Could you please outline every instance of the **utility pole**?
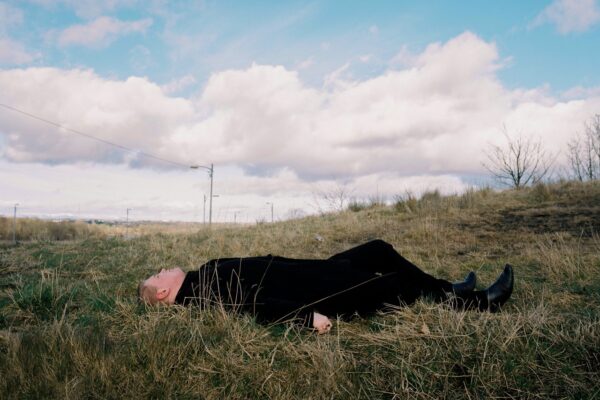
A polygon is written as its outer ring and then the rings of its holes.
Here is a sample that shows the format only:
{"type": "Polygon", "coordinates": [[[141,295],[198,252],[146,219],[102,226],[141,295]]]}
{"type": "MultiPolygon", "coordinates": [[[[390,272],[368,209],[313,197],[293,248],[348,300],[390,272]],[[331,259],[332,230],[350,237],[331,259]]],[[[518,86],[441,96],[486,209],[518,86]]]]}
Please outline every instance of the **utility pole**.
{"type": "Polygon", "coordinates": [[[210,167],[206,166],[198,165],[191,165],[190,168],[193,169],[197,169],[202,168],[208,170],[209,175],[210,179],[210,185],[209,206],[209,228],[212,224],[212,198],[217,196],[213,196],[213,188],[214,170],[214,166],[211,162],[210,167]]]}
{"type": "Polygon", "coordinates": [[[14,206],[13,225],[13,241],[16,245],[17,242],[16,239],[16,223],[17,207],[19,204],[20,203],[15,203],[14,206]]]}
{"type": "Polygon", "coordinates": [[[213,192],[213,185],[214,167],[212,163],[211,162],[210,171],[209,169],[210,183],[210,189],[209,210],[209,227],[213,226],[212,225],[212,212],[213,192]]]}
{"type": "Polygon", "coordinates": [[[207,198],[205,193],[203,196],[203,223],[205,226],[206,222],[206,202],[207,198]]]}
{"type": "Polygon", "coordinates": [[[125,237],[128,238],[129,220],[129,214],[132,209],[131,208],[127,208],[126,213],[126,233],[125,237]]]}
{"type": "Polygon", "coordinates": [[[240,212],[238,211],[234,211],[234,224],[236,224],[237,220],[237,214],[240,212]]]}
{"type": "Polygon", "coordinates": [[[273,202],[266,202],[266,204],[270,204],[271,206],[271,221],[273,224],[274,220],[274,206],[273,202]]]}

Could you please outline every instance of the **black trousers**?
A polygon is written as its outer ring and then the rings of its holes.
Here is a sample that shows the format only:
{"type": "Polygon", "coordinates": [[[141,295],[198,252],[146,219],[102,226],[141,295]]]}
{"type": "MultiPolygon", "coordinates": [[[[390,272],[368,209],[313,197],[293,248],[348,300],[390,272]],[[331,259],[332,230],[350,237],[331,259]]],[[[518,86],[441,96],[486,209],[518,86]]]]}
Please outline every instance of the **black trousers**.
{"type": "Polygon", "coordinates": [[[353,313],[366,314],[383,309],[389,304],[400,306],[413,304],[420,297],[425,296],[435,301],[445,301],[452,290],[451,282],[431,276],[399,254],[390,244],[382,240],[374,240],[332,256],[328,260],[343,260],[348,263],[350,268],[363,269],[374,275],[373,280],[347,292],[335,296],[335,300],[330,304],[326,301],[316,305],[316,309],[325,313],[338,314],[344,317],[353,313]],[[349,307],[344,306],[343,303],[347,303],[349,307]]]}

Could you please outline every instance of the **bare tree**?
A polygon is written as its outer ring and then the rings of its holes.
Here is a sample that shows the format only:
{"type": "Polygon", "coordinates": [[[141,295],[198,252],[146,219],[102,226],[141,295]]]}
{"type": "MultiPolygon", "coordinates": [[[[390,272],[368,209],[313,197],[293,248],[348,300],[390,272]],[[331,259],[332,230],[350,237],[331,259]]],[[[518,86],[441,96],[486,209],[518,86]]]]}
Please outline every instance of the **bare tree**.
{"type": "Polygon", "coordinates": [[[304,209],[300,208],[292,208],[294,209],[290,209],[287,214],[287,219],[299,219],[304,217],[307,215],[304,209]]]}
{"type": "Polygon", "coordinates": [[[488,162],[483,164],[486,169],[491,173],[496,180],[505,185],[519,189],[528,185],[542,181],[549,173],[553,163],[552,158],[543,148],[541,140],[534,140],[520,135],[515,138],[510,137],[505,127],[503,127],[503,132],[507,142],[505,146],[501,146],[490,144],[487,153],[488,162]]]}
{"type": "Polygon", "coordinates": [[[344,211],[348,203],[353,192],[353,189],[349,188],[348,183],[336,183],[335,185],[327,189],[313,192],[313,198],[317,209],[320,214],[324,214],[329,211],[339,212],[344,211]]]}
{"type": "Polygon", "coordinates": [[[568,156],[571,175],[576,179],[581,181],[588,180],[595,180],[600,179],[600,114],[596,114],[589,122],[585,124],[585,129],[583,133],[579,134],[572,140],[568,143],[568,156]]]}

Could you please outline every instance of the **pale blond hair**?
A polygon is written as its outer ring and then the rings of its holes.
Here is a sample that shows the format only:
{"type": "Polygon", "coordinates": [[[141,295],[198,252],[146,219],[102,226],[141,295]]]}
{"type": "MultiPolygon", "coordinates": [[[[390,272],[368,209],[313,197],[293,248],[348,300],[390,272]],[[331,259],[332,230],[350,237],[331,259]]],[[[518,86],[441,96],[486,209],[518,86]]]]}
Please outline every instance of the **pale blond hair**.
{"type": "Polygon", "coordinates": [[[153,304],[159,303],[156,296],[157,292],[157,288],[151,285],[147,285],[145,280],[141,280],[138,286],[138,300],[142,303],[150,304],[155,305],[153,304]]]}

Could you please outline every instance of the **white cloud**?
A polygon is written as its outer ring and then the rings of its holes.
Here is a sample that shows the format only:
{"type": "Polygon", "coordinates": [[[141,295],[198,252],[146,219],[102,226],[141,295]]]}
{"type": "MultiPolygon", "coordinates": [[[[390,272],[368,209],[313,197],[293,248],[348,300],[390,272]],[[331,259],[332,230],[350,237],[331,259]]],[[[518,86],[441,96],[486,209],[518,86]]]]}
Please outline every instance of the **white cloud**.
{"type": "Polygon", "coordinates": [[[0,38],[0,64],[11,65],[17,65],[26,64],[38,59],[41,55],[37,52],[32,53],[26,50],[22,44],[9,38],[0,38]]]}
{"type": "MultiPolygon", "coordinates": [[[[0,85],[2,89],[4,102],[75,129],[132,147],[158,152],[171,132],[193,117],[193,106],[190,101],[167,97],[159,86],[143,78],[131,77],[124,81],[105,79],[88,70],[63,70],[52,68],[30,68],[26,69],[0,70],[0,85]]],[[[68,163],[80,160],[107,162],[122,162],[125,156],[122,152],[62,130],[13,114],[8,116],[4,111],[0,116],[0,132],[5,138],[4,157],[17,162],[35,162],[68,163]]]]}
{"type": "MultiPolygon", "coordinates": [[[[188,98],[168,96],[193,81],[188,75],[161,86],[145,78],[107,79],[89,70],[67,70],[48,68],[0,70],[0,86],[5,103],[81,131],[186,164],[215,162],[216,170],[215,190],[219,195],[215,220],[232,220],[234,210],[241,211],[237,221],[266,216],[264,201],[276,200],[276,217],[300,208],[308,212],[315,191],[346,181],[356,197],[365,198],[377,193],[388,198],[408,190],[418,192],[439,187],[448,193],[466,188],[462,176],[484,176],[482,150],[489,142],[501,143],[504,123],[511,132],[542,138],[549,151],[558,154],[586,120],[600,109],[600,96],[597,88],[574,88],[556,98],[547,87],[508,89],[495,76],[502,63],[495,45],[467,32],[444,43],[433,43],[400,67],[366,80],[349,79],[346,66],[334,71],[321,89],[304,84],[297,73],[281,66],[259,65],[214,73],[199,92],[188,98]]],[[[105,215],[120,215],[125,207],[134,207],[142,218],[200,219],[202,192],[207,193],[207,175],[160,169],[163,165],[107,146],[4,110],[0,114],[0,182],[16,201],[27,203],[34,214],[78,207],[105,215]],[[151,164],[153,169],[128,169],[125,165],[151,164]]]]}
{"type": "Polygon", "coordinates": [[[554,24],[559,32],[563,34],[574,32],[580,32],[585,31],[600,21],[600,10],[596,0],[556,0],[543,10],[535,19],[532,23],[533,27],[546,23],[550,23],[554,24]]]}
{"type": "Polygon", "coordinates": [[[10,5],[5,3],[0,3],[0,34],[5,34],[8,29],[13,26],[17,26],[21,24],[23,20],[23,14],[21,10],[10,5]]]}
{"type": "Polygon", "coordinates": [[[62,5],[72,8],[79,17],[88,19],[97,17],[105,13],[114,11],[120,8],[129,7],[135,5],[139,0],[105,0],[101,1],[93,0],[28,0],[30,1],[48,8],[52,8],[57,6],[62,5]]]}
{"type": "Polygon", "coordinates": [[[190,74],[174,79],[167,83],[161,86],[161,88],[165,94],[173,94],[181,91],[197,83],[197,82],[194,76],[190,74]]]}
{"type": "Polygon", "coordinates": [[[337,85],[340,86],[348,86],[347,81],[349,81],[351,76],[349,70],[351,63],[345,63],[345,64],[334,70],[326,75],[323,80],[325,87],[329,87],[337,85]]]}
{"type": "Polygon", "coordinates": [[[565,91],[562,95],[563,98],[568,100],[579,99],[584,99],[592,97],[600,97],[600,86],[592,87],[588,87],[576,86],[565,91]]]}
{"type": "MultiPolygon", "coordinates": [[[[15,164],[0,159],[0,180],[4,195],[0,200],[0,215],[7,215],[12,212],[12,204],[19,203],[18,216],[97,218],[124,219],[127,208],[134,208],[129,217],[133,220],[160,220],[203,221],[203,195],[209,194],[209,181],[206,174],[183,169],[164,171],[145,169],[131,169],[124,165],[101,165],[90,163],[80,163],[51,166],[35,163],[15,164]]],[[[330,205],[320,197],[320,193],[331,191],[338,186],[334,180],[304,181],[287,168],[271,176],[262,177],[245,175],[241,169],[217,166],[214,191],[220,195],[214,202],[213,220],[221,222],[232,222],[237,211],[237,222],[252,222],[262,219],[270,220],[270,207],[266,205],[267,201],[274,203],[275,219],[287,218],[291,215],[313,213],[320,209],[326,212],[330,205]]],[[[347,181],[347,187],[358,200],[366,200],[377,194],[391,201],[395,195],[402,195],[408,190],[417,195],[426,190],[437,188],[446,193],[454,193],[465,189],[466,185],[456,176],[426,176],[403,177],[390,173],[378,175],[370,175],[347,181]]]]}
{"type": "Polygon", "coordinates": [[[108,45],[119,36],[131,33],[143,33],[152,25],[153,21],[149,18],[133,21],[123,21],[110,17],[102,16],[86,24],[80,24],[69,27],[58,33],[57,38],[58,44],[61,46],[78,45],[94,47],[100,47],[108,45]]]}
{"type": "Polygon", "coordinates": [[[152,56],[150,50],[146,47],[141,45],[137,45],[129,51],[129,62],[132,68],[136,73],[141,74],[152,64],[152,56]]]}
{"type": "Polygon", "coordinates": [[[40,57],[40,53],[28,51],[22,43],[10,37],[10,29],[17,26],[21,25],[23,21],[23,12],[19,9],[12,6],[6,3],[0,3],[0,65],[19,65],[29,63],[40,57]]]}
{"type": "Polygon", "coordinates": [[[311,56],[306,59],[302,61],[297,65],[297,69],[299,70],[303,70],[309,68],[314,65],[315,61],[314,62],[314,57],[311,56]]]}
{"type": "MultiPolygon", "coordinates": [[[[495,76],[501,64],[496,46],[468,32],[443,43],[430,44],[421,54],[415,54],[410,67],[386,72],[376,77],[364,80],[350,80],[344,76],[344,69],[332,74],[324,88],[315,88],[304,85],[297,73],[281,66],[253,65],[245,69],[220,71],[211,76],[200,93],[187,99],[168,97],[169,91],[143,78],[130,78],[124,81],[103,79],[90,71],[35,68],[0,72],[0,83],[6,103],[94,135],[185,163],[209,163],[240,166],[250,175],[268,177],[287,170],[303,182],[338,178],[346,180],[392,173],[399,177],[477,174],[482,173],[483,148],[489,143],[502,140],[501,129],[504,123],[512,132],[541,137],[550,150],[559,151],[588,117],[600,109],[600,98],[593,96],[571,100],[555,99],[546,88],[506,89],[495,76]]],[[[15,162],[69,163],[78,160],[92,160],[107,163],[126,160],[119,151],[20,117],[1,113],[0,122],[4,136],[4,157],[15,162]]],[[[141,162],[133,156],[133,164],[141,162]]]]}
{"type": "Polygon", "coordinates": [[[409,67],[413,66],[416,60],[417,56],[416,54],[412,53],[409,49],[407,45],[403,45],[398,52],[390,61],[390,65],[397,67],[409,67]]]}
{"type": "Polygon", "coordinates": [[[379,33],[379,29],[377,25],[373,25],[369,27],[369,33],[373,35],[377,35],[379,33]]]}

